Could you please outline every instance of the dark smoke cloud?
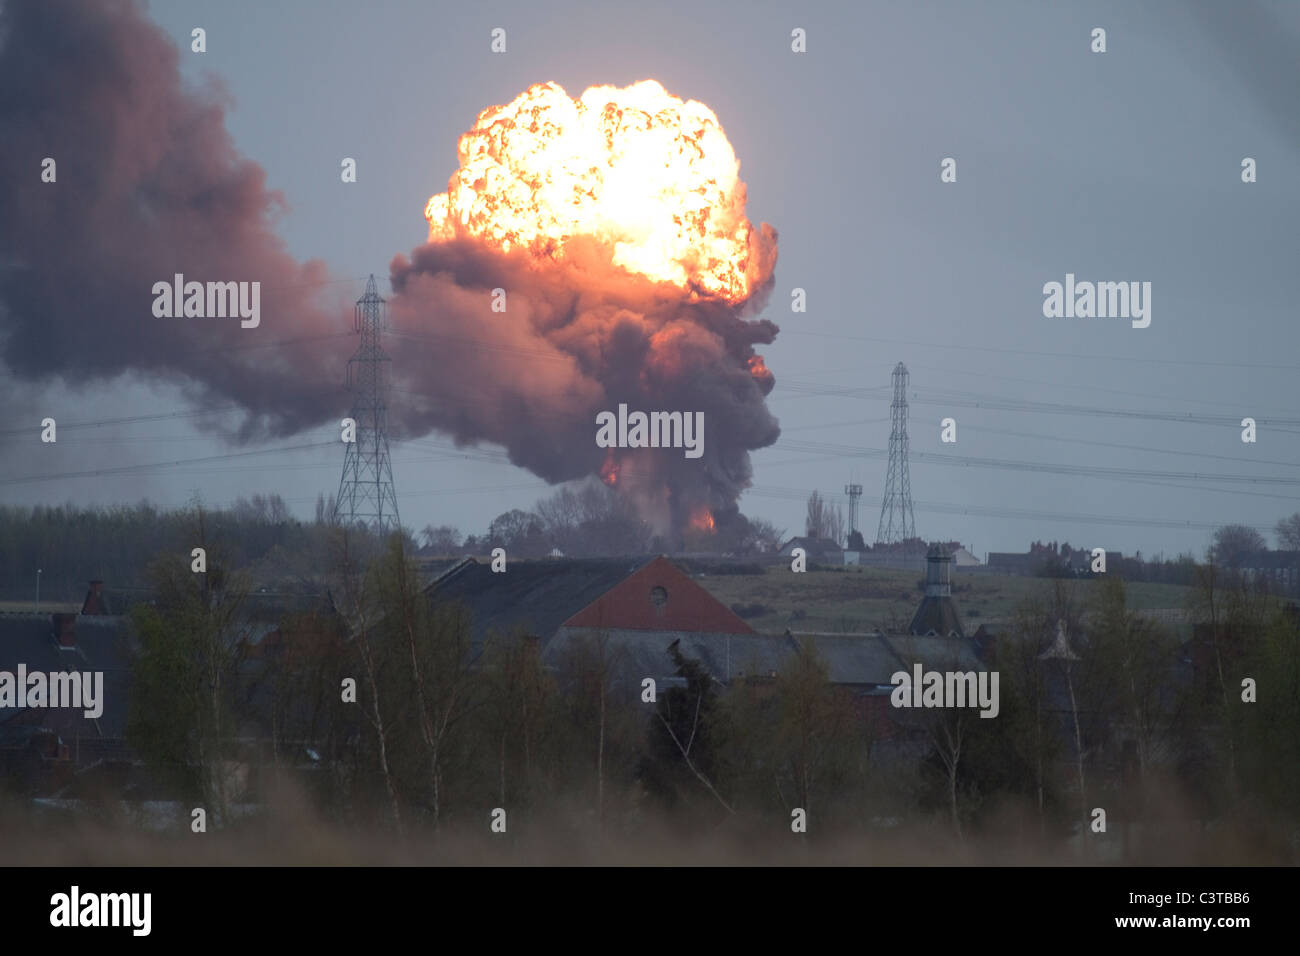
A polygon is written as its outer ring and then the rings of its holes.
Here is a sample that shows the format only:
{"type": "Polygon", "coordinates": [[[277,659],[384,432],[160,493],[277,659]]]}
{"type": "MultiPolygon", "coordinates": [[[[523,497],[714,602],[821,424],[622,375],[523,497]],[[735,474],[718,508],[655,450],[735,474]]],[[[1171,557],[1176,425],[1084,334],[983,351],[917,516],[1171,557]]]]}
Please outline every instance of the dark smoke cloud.
{"type": "Polygon", "coordinates": [[[190,399],[207,406],[237,403],[247,412],[235,430],[241,439],[288,435],[336,416],[348,403],[340,387],[347,340],[318,338],[343,329],[344,304],[317,307],[327,277],[323,264],[296,262],[272,230],[273,218],[284,206],[280,194],[267,188],[263,169],[239,156],[224,125],[223,97],[218,89],[187,90],[180,79],[177,46],[130,0],[43,0],[5,4],[0,11],[0,359],[10,377],[21,382],[82,384],[127,373],[185,385],[190,399]],[[242,329],[237,318],[154,318],[152,285],[179,273],[195,281],[261,281],[261,326],[242,329]],[[42,159],[56,159],[57,183],[41,182],[42,159]],[[306,336],[318,340],[286,347],[258,347],[306,336]]]}
{"type": "Polygon", "coordinates": [[[1200,0],[1183,9],[1217,48],[1224,63],[1232,72],[1241,86],[1279,131],[1289,139],[1293,146],[1300,146],[1300,117],[1296,110],[1296,99],[1300,91],[1300,40],[1293,28],[1294,10],[1290,22],[1278,13],[1286,7],[1261,3],[1256,0],[1240,0],[1230,5],[1200,0]]]}
{"type": "Polygon", "coordinates": [[[780,428],[763,401],[774,384],[770,372],[755,376],[748,367],[755,346],[772,342],[778,330],[773,322],[746,318],[761,307],[771,289],[776,233],[766,226],[753,245],[760,280],[756,294],[742,304],[690,299],[685,292],[612,266],[610,248],[590,239],[570,241],[563,262],[530,259],[525,252],[502,253],[469,239],[428,244],[391,263],[393,325],[414,333],[401,339],[401,361],[393,368],[402,396],[414,405],[403,417],[416,432],[437,428],[464,442],[487,440],[504,445],[515,463],[554,483],[599,473],[608,453],[595,445],[596,415],[626,402],[630,410],[704,412],[704,457],[688,460],[679,448],[620,451],[619,483],[662,530],[682,528],[699,506],[727,514],[751,477],[749,451],[774,443],[780,428]],[[492,289],[506,290],[506,311],[492,311],[492,289]]]}
{"type": "MultiPolygon", "coordinates": [[[[0,11],[0,363],[13,383],[78,385],[130,375],[178,385],[199,406],[237,405],[245,415],[222,430],[241,440],[286,436],[341,416],[349,400],[340,385],[352,341],[330,334],[348,330],[351,302],[334,301],[323,264],[296,262],[272,230],[284,199],[266,185],[263,169],[238,155],[224,124],[224,100],[219,88],[189,89],[180,80],[178,46],[131,0],[51,0],[5,4],[0,11]],[[243,330],[237,318],[156,318],[152,285],[177,273],[189,280],[262,282],[261,326],[243,330]],[[57,161],[57,183],[40,181],[45,156],[57,161]]],[[[394,383],[389,425],[397,437],[443,431],[464,443],[499,442],[517,464],[554,483],[599,473],[607,454],[595,444],[595,414],[625,403],[632,409],[705,413],[704,457],[690,461],[674,448],[624,454],[619,483],[661,529],[678,529],[702,506],[725,518],[750,477],[749,451],[775,442],[779,426],[763,404],[773,378],[748,370],[755,346],[774,341],[776,325],[750,319],[770,291],[776,252],[775,233],[766,226],[754,233],[749,271],[755,294],[743,304],[690,300],[685,293],[612,267],[609,249],[591,240],[570,242],[564,263],[537,264],[466,240],[430,245],[392,263],[394,383]],[[507,312],[490,310],[493,288],[507,289],[507,312]]]]}

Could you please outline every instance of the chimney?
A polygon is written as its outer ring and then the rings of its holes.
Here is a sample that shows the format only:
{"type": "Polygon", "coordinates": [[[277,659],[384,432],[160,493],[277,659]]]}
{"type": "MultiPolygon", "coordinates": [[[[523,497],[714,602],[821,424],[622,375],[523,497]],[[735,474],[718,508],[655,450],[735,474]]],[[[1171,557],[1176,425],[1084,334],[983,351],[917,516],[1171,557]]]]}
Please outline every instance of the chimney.
{"type": "Polygon", "coordinates": [[[105,615],[109,613],[103,594],[103,581],[97,579],[89,581],[89,590],[83,603],[82,614],[89,615],[105,615]]]}
{"type": "Polygon", "coordinates": [[[950,569],[952,556],[946,549],[937,544],[930,548],[926,558],[927,562],[927,572],[925,593],[926,597],[951,597],[950,569]]]}
{"type": "Polygon", "coordinates": [[[69,613],[56,613],[52,615],[53,632],[61,648],[76,648],[75,625],[77,615],[69,613]]]}
{"type": "Polygon", "coordinates": [[[908,629],[908,633],[920,636],[934,635],[963,637],[965,633],[955,602],[951,596],[951,584],[950,575],[952,556],[945,547],[936,543],[929,548],[926,555],[927,563],[925,594],[908,629]]]}

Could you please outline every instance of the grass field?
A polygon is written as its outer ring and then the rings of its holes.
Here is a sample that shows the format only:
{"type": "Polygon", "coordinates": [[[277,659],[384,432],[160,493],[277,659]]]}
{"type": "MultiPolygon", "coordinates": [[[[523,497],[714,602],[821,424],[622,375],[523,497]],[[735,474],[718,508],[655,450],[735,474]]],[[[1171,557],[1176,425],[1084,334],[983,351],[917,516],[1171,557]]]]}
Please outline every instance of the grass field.
{"type": "MultiPolygon", "coordinates": [[[[696,579],[727,606],[732,607],[752,626],[762,632],[780,632],[788,627],[796,630],[840,632],[905,629],[921,600],[921,572],[876,568],[851,567],[793,573],[784,564],[759,575],[708,574],[696,579]]],[[[956,572],[953,581],[953,595],[968,633],[974,631],[981,623],[995,629],[1009,620],[1017,604],[1030,597],[1050,595],[1054,581],[1046,579],[956,572]]],[[[1128,587],[1129,604],[1134,610],[1149,611],[1185,608],[1192,589],[1177,585],[1131,582],[1128,587]]],[[[1085,603],[1089,598],[1095,583],[1082,579],[1067,582],[1085,603]]]]}

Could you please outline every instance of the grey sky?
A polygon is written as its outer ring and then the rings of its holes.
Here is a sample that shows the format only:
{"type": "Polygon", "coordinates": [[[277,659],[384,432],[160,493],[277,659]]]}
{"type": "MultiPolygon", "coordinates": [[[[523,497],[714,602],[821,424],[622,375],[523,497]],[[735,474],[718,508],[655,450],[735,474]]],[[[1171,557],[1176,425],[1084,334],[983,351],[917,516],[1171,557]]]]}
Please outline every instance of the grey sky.
{"type": "MultiPolygon", "coordinates": [[[[1239,426],[970,408],[992,397],[1141,413],[1300,419],[1300,341],[1295,312],[1300,5],[1158,3],[660,3],[224,2],[155,2],[150,14],[177,40],[188,77],[215,76],[229,93],[228,129],[288,202],[279,230],[296,257],[323,259],[356,299],[371,271],[386,282],[389,260],[424,241],[423,205],[456,168],[455,141],[482,109],[550,79],[575,96],[588,86],[654,78],[679,97],[702,100],[716,112],[741,163],[750,220],[770,222],[781,235],[775,290],[765,314],[783,330],[764,356],[778,383],[768,402],[784,428],[780,442],[754,455],[754,488],[741,499],[741,510],[800,533],[807,492],[838,494],[850,477],[866,486],[860,525],[874,539],[886,462],[844,451],[887,448],[890,368],[901,359],[912,371],[912,480],[918,533],[927,538],[960,539],[979,552],[1022,549],[1033,537],[1146,554],[1204,549],[1212,523],[1243,522],[1265,529],[1300,507],[1300,425],[1260,426],[1258,444],[1242,444],[1239,426]],[[1121,319],[1045,319],[1041,286],[1073,272],[1079,280],[1147,280],[1153,284],[1151,327],[1137,330],[1121,319]],[[938,464],[928,454],[1105,468],[1291,479],[1292,483],[1110,478],[938,464]],[[1078,515],[1190,523],[1184,528],[1085,522],[1078,515]],[[940,445],[939,420],[957,418],[958,444],[940,445]],[[808,313],[790,314],[790,288],[807,289],[808,313]],[[192,27],[207,29],[207,54],[188,53],[192,27]],[[339,182],[342,157],[358,159],[358,183],[339,182]],[[489,53],[489,31],[507,29],[508,53],[489,53]],[[957,159],[958,182],[939,183],[939,161],[957,159]],[[1108,53],[1089,52],[1091,28],[1106,28],[1108,53]],[[790,53],[790,30],[807,29],[808,53],[790,53]],[[1240,182],[1242,157],[1257,159],[1259,182],[1240,182]]],[[[0,499],[12,503],[154,501],[179,505],[196,489],[213,504],[256,491],[281,493],[305,517],[318,493],[336,490],[343,451],[333,447],[119,475],[5,484],[0,499]]],[[[404,524],[453,524],[476,534],[508,507],[528,507],[548,486],[514,466],[429,448],[394,446],[394,475],[404,524]]],[[[9,462],[4,475],[42,475],[243,451],[197,435],[181,419],[68,432],[39,459],[9,462]]],[[[86,391],[38,394],[35,411],[69,422],[181,410],[175,388],[122,382],[86,391]]],[[[339,386],[353,341],[340,339],[339,386]]],[[[241,334],[277,340],[273,323],[241,334]]],[[[338,437],[327,429],[281,445],[338,437]]]]}

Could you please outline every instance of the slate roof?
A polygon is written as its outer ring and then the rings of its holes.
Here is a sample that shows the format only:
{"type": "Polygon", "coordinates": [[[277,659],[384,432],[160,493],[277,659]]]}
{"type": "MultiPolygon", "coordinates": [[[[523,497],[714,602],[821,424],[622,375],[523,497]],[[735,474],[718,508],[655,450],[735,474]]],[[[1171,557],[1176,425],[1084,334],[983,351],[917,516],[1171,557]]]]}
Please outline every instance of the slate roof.
{"type": "Polygon", "coordinates": [[[790,635],[802,644],[812,644],[820,656],[827,662],[830,680],[834,683],[867,687],[890,684],[891,674],[903,669],[901,661],[890,646],[885,635],[878,633],[835,633],[801,632],[790,635]]]}
{"type": "Polygon", "coordinates": [[[894,653],[903,665],[902,669],[910,671],[913,665],[919,662],[928,670],[957,671],[976,671],[989,669],[979,659],[973,642],[965,638],[954,638],[946,636],[925,636],[909,634],[905,635],[884,635],[894,653]]]}
{"type": "Polygon", "coordinates": [[[431,583],[425,592],[434,600],[459,603],[470,612],[474,657],[480,654],[488,636],[494,632],[501,636],[510,636],[520,629],[530,635],[548,641],[564,622],[653,559],[645,556],[623,558],[579,559],[544,559],[508,562],[505,573],[492,572],[490,564],[468,559],[460,562],[431,583]]]}
{"type": "Polygon", "coordinates": [[[826,538],[819,538],[803,536],[797,536],[792,538],[779,547],[779,553],[785,556],[790,556],[792,549],[796,547],[803,548],[808,556],[814,557],[837,556],[841,554],[843,550],[836,541],[826,538]]]}
{"type": "Polygon", "coordinates": [[[567,655],[577,648],[582,640],[600,634],[608,641],[607,651],[611,656],[614,671],[623,681],[636,685],[645,677],[654,678],[660,687],[676,679],[676,667],[667,648],[676,640],[683,655],[699,661],[714,678],[721,682],[744,676],[767,676],[780,669],[793,652],[793,646],[785,636],[754,634],[737,634],[574,627],[562,627],[543,646],[541,653],[542,664],[554,669],[561,669],[567,655]]]}
{"type": "Polygon", "coordinates": [[[1010,553],[990,552],[987,557],[987,567],[995,569],[999,568],[1020,571],[1027,571],[1031,570],[1044,559],[1042,555],[1027,553],[1010,553]]]}
{"type": "Polygon", "coordinates": [[[22,727],[44,727],[57,733],[76,755],[78,737],[82,742],[81,762],[85,763],[88,757],[105,755],[99,751],[120,749],[115,745],[97,745],[94,741],[121,740],[125,734],[130,673],[128,660],[129,634],[127,619],[119,616],[78,615],[75,623],[76,647],[62,648],[55,637],[50,615],[30,613],[0,613],[0,671],[17,672],[19,662],[25,664],[28,672],[103,672],[103,714],[95,720],[83,716],[83,708],[34,708],[0,707],[0,726],[12,731],[22,727]]]}
{"type": "Polygon", "coordinates": [[[910,634],[927,635],[931,633],[943,637],[964,635],[964,629],[954,601],[950,596],[926,595],[922,600],[908,628],[910,634]]]}
{"type": "Polygon", "coordinates": [[[847,633],[787,632],[787,636],[802,643],[813,643],[819,655],[827,662],[830,682],[866,688],[890,685],[892,675],[901,670],[910,672],[914,664],[919,662],[928,670],[978,671],[988,668],[978,657],[974,643],[966,638],[885,634],[880,632],[866,633],[847,633]]]}

